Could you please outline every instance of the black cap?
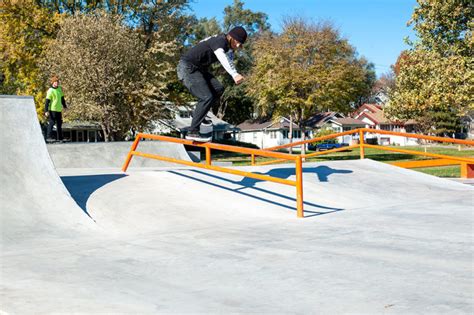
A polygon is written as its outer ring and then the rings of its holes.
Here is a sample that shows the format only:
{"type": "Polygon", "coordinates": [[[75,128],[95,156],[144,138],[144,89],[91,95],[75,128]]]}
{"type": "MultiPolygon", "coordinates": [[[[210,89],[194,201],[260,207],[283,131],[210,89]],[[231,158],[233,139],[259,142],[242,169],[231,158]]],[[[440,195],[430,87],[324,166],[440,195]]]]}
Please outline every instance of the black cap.
{"type": "Polygon", "coordinates": [[[230,30],[228,34],[233,38],[239,42],[239,43],[244,44],[247,38],[247,33],[243,27],[239,26],[237,26],[230,30]]]}

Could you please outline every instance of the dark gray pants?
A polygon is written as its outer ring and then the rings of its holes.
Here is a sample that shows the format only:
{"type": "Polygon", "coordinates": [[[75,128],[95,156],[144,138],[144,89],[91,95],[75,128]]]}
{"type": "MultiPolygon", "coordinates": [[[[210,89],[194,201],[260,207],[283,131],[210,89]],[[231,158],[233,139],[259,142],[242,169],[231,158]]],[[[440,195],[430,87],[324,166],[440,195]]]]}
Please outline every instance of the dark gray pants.
{"type": "Polygon", "coordinates": [[[177,69],[178,79],[183,83],[193,96],[195,96],[198,100],[196,107],[193,114],[192,121],[189,131],[199,131],[202,122],[213,105],[220,100],[220,98],[224,91],[224,87],[212,74],[180,59],[177,69]]]}

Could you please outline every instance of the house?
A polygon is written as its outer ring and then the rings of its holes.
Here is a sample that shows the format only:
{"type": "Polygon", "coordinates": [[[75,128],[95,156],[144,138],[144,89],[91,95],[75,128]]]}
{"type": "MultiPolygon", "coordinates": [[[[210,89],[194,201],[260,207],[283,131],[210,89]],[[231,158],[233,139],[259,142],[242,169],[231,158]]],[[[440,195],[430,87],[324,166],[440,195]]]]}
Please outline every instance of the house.
{"type": "MultiPolygon", "coordinates": [[[[63,137],[65,141],[72,142],[97,142],[104,141],[104,137],[100,125],[96,123],[91,122],[79,121],[73,121],[71,122],[66,122],[62,124],[63,137]]],[[[52,129],[56,132],[56,126],[52,129]]]]}
{"type": "MultiPolygon", "coordinates": [[[[283,117],[276,121],[272,120],[265,120],[261,121],[255,120],[248,120],[236,127],[239,129],[237,140],[254,144],[262,148],[266,148],[286,144],[290,142],[289,135],[290,119],[283,117]]],[[[342,114],[334,112],[322,112],[310,117],[305,123],[305,139],[310,139],[314,137],[318,130],[325,128],[329,128],[337,132],[366,127],[365,123],[356,119],[345,117],[342,114]]],[[[293,142],[302,140],[300,128],[297,124],[293,123],[293,142]]],[[[353,136],[349,135],[350,136],[340,137],[337,139],[341,143],[353,143],[353,136]]]]}
{"type": "MultiPolygon", "coordinates": [[[[189,106],[184,106],[170,107],[172,114],[172,119],[161,119],[153,123],[153,128],[150,132],[156,134],[163,133],[167,133],[178,132],[183,136],[182,130],[185,129],[191,125],[192,118],[192,114],[194,110],[195,102],[189,106]]],[[[211,111],[207,115],[207,119],[211,120],[213,124],[213,139],[217,140],[226,138],[226,134],[235,133],[235,126],[218,118],[211,111]]]]}
{"type": "MultiPolygon", "coordinates": [[[[352,118],[365,122],[367,128],[373,128],[371,129],[390,131],[408,133],[415,133],[416,122],[414,120],[402,121],[394,121],[390,120],[385,117],[382,105],[376,104],[364,104],[355,111],[352,118]]],[[[370,134],[366,136],[369,139],[377,139],[378,144],[383,145],[399,145],[403,146],[410,145],[418,145],[417,139],[407,138],[399,136],[378,134],[370,134]]]]}
{"type": "MultiPolygon", "coordinates": [[[[342,118],[333,118],[327,121],[323,126],[323,128],[330,128],[337,133],[366,127],[366,123],[360,120],[348,117],[344,117],[342,118]]],[[[339,143],[345,143],[350,145],[354,143],[355,141],[359,139],[359,134],[348,135],[342,136],[337,138],[339,143]]]]}
{"type": "Polygon", "coordinates": [[[321,112],[316,114],[312,116],[308,119],[306,120],[305,125],[306,126],[310,129],[317,129],[315,130],[321,129],[325,127],[327,127],[326,123],[333,119],[342,118],[345,116],[341,114],[336,112],[332,112],[328,111],[329,112],[321,112]]]}
{"type": "Polygon", "coordinates": [[[387,92],[380,90],[382,91],[378,91],[373,97],[373,100],[375,103],[380,105],[387,104],[390,99],[387,93],[387,92]]]}
{"type": "MultiPolygon", "coordinates": [[[[275,121],[270,119],[261,121],[257,120],[248,120],[236,126],[239,130],[237,135],[236,140],[254,144],[263,149],[275,146],[286,144],[290,142],[289,136],[290,124],[290,119],[283,117],[275,121]]],[[[292,123],[293,135],[293,141],[301,141],[301,132],[298,126],[294,123],[292,123]]]]}
{"type": "MultiPolygon", "coordinates": [[[[360,120],[344,116],[343,114],[335,112],[323,112],[315,115],[308,119],[306,123],[307,128],[312,130],[313,133],[321,129],[330,129],[337,133],[354,129],[366,127],[366,123],[360,120]]],[[[339,143],[344,143],[351,144],[356,139],[358,139],[358,135],[355,136],[351,135],[343,136],[337,138],[339,143]]]]}

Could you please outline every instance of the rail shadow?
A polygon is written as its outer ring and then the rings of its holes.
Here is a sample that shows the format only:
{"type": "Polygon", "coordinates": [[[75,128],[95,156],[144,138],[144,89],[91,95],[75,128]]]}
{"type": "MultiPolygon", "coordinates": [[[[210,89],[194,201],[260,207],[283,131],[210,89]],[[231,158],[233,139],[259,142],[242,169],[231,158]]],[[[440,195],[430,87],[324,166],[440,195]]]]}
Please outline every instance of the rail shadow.
{"type": "MultiPolygon", "coordinates": [[[[209,177],[211,180],[207,180],[198,178],[175,171],[169,171],[170,173],[226,190],[234,192],[255,199],[279,206],[296,212],[295,206],[291,206],[274,200],[276,197],[287,200],[296,204],[296,198],[295,198],[266,189],[260,187],[256,187],[256,183],[264,181],[252,178],[245,177],[241,180],[234,180],[213,174],[198,170],[193,170],[189,171],[192,172],[209,177]],[[247,189],[247,188],[268,194],[269,198],[260,197],[242,190],[247,189]],[[230,188],[216,183],[216,179],[222,181],[241,186],[237,188],[230,188]]],[[[341,170],[335,169],[325,166],[319,166],[317,167],[303,168],[303,174],[313,174],[318,181],[323,182],[327,182],[331,174],[347,174],[353,172],[349,170],[341,170]]],[[[305,217],[319,216],[321,215],[345,210],[342,208],[329,207],[311,202],[304,201],[305,211],[305,217]],[[307,209],[307,206],[314,208],[321,209],[321,211],[311,211],[307,209]]],[[[295,168],[275,168],[264,173],[256,172],[254,173],[283,178],[288,178],[295,175],[295,168]]]]}

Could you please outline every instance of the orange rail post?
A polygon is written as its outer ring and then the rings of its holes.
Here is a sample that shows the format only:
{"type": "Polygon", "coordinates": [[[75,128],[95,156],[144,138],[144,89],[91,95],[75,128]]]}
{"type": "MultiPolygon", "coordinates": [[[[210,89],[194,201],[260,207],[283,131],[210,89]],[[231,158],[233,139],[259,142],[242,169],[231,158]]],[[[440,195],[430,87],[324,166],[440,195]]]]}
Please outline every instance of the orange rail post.
{"type": "Polygon", "coordinates": [[[474,178],[474,163],[470,164],[471,163],[462,163],[461,166],[461,178],[474,178]]]}
{"type": "Polygon", "coordinates": [[[297,201],[297,216],[298,218],[302,218],[304,217],[303,198],[303,187],[302,166],[302,157],[300,156],[299,155],[295,162],[296,166],[295,164],[296,179],[297,201]]]}
{"type": "Polygon", "coordinates": [[[133,152],[137,150],[136,149],[141,139],[140,134],[136,136],[136,138],[132,144],[131,148],[127,156],[125,163],[123,164],[122,171],[125,172],[128,168],[130,163],[133,156],[133,152]]]}
{"type": "Polygon", "coordinates": [[[360,155],[360,159],[364,159],[365,158],[364,143],[364,132],[361,128],[361,130],[359,130],[359,139],[360,155]]]}
{"type": "Polygon", "coordinates": [[[251,165],[254,166],[255,166],[255,154],[251,154],[251,165]]]}
{"type": "Polygon", "coordinates": [[[205,149],[206,157],[206,165],[211,165],[212,161],[211,163],[211,149],[210,147],[206,147],[205,149]]]}

